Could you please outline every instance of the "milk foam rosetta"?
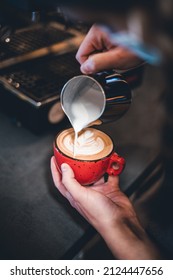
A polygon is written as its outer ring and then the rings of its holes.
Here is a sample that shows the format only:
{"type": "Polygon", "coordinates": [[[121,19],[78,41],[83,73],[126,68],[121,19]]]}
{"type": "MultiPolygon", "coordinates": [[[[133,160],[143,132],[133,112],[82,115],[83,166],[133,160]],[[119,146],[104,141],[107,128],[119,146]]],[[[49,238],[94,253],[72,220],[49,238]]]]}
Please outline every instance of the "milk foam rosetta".
{"type": "MultiPolygon", "coordinates": [[[[77,139],[75,147],[75,153],[76,157],[78,155],[87,155],[96,154],[100,152],[104,149],[105,144],[103,140],[99,137],[96,137],[96,136],[92,130],[89,129],[81,133],[77,139]]],[[[71,152],[73,152],[74,150],[74,143],[75,142],[71,141],[71,138],[69,134],[64,140],[64,144],[67,149],[71,152]]]]}
{"type": "MultiPolygon", "coordinates": [[[[75,158],[80,159],[86,160],[88,159],[93,160],[101,158],[107,156],[112,151],[113,147],[112,141],[109,137],[109,136],[102,132],[98,130],[91,128],[86,128],[81,131],[78,136],[77,141],[75,144],[75,158]]],[[[57,141],[57,145],[63,153],[64,153],[71,157],[74,157],[74,144],[75,134],[73,129],[69,129],[65,130],[58,136],[57,141]]]]}

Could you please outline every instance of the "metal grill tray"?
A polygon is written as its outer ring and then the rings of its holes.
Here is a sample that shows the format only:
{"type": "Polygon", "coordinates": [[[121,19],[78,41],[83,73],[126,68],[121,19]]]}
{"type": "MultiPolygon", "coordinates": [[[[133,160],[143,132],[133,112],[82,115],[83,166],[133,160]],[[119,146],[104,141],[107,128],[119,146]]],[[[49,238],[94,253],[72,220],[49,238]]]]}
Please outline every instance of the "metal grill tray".
{"type": "Polygon", "coordinates": [[[75,58],[75,52],[71,52],[62,55],[56,56],[50,56],[34,60],[18,65],[11,70],[10,68],[6,69],[6,73],[0,76],[0,82],[9,90],[13,92],[20,97],[20,95],[28,97],[36,103],[39,102],[43,102],[50,98],[59,97],[60,92],[64,84],[72,77],[80,74],[80,67],[78,63],[75,58]]]}
{"type": "Polygon", "coordinates": [[[0,45],[0,60],[1,62],[10,58],[11,58],[42,48],[47,47],[53,44],[61,42],[64,40],[69,39],[75,36],[75,32],[71,30],[67,31],[63,25],[57,23],[51,22],[53,23],[45,24],[35,25],[28,28],[18,30],[13,34],[12,34],[10,38],[10,42],[4,42],[4,43],[0,45]]]}

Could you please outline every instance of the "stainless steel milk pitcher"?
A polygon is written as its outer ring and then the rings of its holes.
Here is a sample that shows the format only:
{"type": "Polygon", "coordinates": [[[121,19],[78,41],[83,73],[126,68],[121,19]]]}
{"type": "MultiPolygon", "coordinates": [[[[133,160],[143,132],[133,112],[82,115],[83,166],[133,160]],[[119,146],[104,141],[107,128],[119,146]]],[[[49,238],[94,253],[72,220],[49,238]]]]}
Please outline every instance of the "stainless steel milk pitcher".
{"type": "Polygon", "coordinates": [[[100,109],[99,120],[104,123],[115,121],[125,114],[129,108],[131,103],[131,89],[129,85],[123,77],[123,76],[118,73],[114,71],[104,71],[91,76],[86,75],[82,75],[76,76],[69,80],[64,86],[61,93],[61,101],[62,107],[67,115],[70,114],[70,107],[73,102],[77,102],[78,98],[83,98],[83,103],[87,105],[88,110],[91,110],[93,104],[100,109]]]}

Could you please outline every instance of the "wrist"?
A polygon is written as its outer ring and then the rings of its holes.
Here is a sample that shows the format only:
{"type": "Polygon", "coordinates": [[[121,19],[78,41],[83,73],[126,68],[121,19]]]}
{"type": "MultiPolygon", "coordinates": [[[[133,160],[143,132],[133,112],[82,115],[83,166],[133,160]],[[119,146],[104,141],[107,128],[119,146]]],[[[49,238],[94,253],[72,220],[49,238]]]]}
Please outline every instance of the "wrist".
{"type": "Polygon", "coordinates": [[[100,233],[115,257],[118,259],[156,259],[160,258],[160,254],[158,249],[156,247],[152,242],[147,234],[140,224],[136,217],[132,217],[134,218],[129,217],[125,217],[109,225],[109,227],[101,227],[99,233],[100,233]]]}

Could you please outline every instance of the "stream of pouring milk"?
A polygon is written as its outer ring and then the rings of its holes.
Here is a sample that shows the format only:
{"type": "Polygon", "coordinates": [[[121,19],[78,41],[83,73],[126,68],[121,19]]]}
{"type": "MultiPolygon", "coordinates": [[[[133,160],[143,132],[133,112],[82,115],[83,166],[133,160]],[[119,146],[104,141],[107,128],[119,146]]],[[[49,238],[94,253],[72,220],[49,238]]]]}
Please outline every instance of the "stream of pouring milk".
{"type": "MultiPolygon", "coordinates": [[[[71,123],[74,129],[75,133],[74,145],[73,154],[74,158],[76,155],[76,149],[78,138],[78,133],[92,122],[98,119],[100,115],[100,111],[98,107],[94,106],[94,104],[89,104],[89,106],[85,103],[86,104],[81,103],[79,99],[78,101],[72,104],[71,106],[71,110],[73,117],[73,119],[71,119],[71,123]],[[86,109],[89,108],[89,111],[86,109]]],[[[86,140],[87,142],[87,137],[86,140]]]]}

